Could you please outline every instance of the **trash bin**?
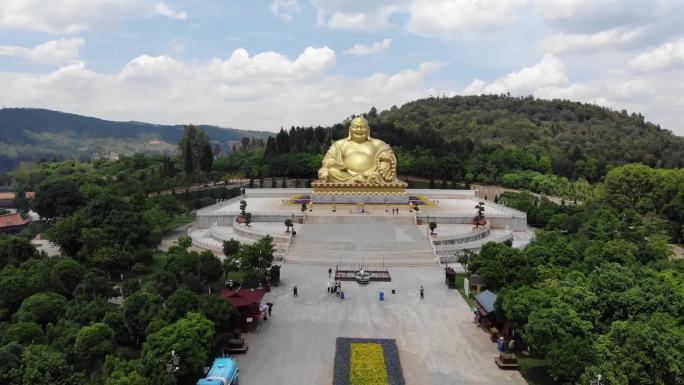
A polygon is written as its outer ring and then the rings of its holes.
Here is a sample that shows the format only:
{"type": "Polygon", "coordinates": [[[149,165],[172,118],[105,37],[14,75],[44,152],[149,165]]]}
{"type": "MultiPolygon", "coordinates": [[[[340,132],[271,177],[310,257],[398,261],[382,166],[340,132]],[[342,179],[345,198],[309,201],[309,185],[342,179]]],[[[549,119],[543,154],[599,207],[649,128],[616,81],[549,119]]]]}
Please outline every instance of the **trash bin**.
{"type": "Polygon", "coordinates": [[[379,294],[379,299],[380,301],[384,301],[384,292],[380,291],[379,294]]]}
{"type": "Polygon", "coordinates": [[[340,292],[340,299],[344,299],[345,298],[344,293],[345,292],[340,292]]]}

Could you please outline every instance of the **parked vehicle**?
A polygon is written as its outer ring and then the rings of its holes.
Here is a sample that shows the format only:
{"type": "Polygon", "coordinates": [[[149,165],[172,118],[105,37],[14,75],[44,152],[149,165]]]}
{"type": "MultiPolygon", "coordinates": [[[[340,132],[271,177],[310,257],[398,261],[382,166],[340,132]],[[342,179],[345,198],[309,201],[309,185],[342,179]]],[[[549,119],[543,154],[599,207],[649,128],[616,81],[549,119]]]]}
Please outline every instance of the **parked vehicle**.
{"type": "Polygon", "coordinates": [[[233,358],[227,357],[220,357],[215,359],[214,363],[208,372],[206,378],[198,380],[197,385],[237,385],[238,383],[239,369],[237,363],[233,358]]]}

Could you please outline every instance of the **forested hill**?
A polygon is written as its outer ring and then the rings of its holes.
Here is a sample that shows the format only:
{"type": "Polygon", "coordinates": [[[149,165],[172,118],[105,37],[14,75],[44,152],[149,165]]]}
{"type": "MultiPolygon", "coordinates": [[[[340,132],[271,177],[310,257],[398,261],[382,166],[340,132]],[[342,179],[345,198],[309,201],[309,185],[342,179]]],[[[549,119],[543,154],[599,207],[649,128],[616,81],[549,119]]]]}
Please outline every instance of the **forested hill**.
{"type": "Polygon", "coordinates": [[[433,98],[418,100],[377,114],[373,108],[368,115],[382,133],[406,131],[412,143],[429,148],[439,147],[439,142],[447,142],[450,149],[474,150],[478,153],[491,151],[501,147],[531,148],[538,153],[548,153],[553,160],[553,173],[572,177],[575,161],[582,159],[592,159],[601,167],[607,164],[643,163],[652,167],[684,167],[684,138],[676,136],[654,124],[645,121],[641,114],[616,111],[594,105],[562,100],[543,100],[530,97],[515,97],[492,95],[478,96],[459,96],[448,98],[433,98]]]}
{"type": "MultiPolygon", "coordinates": [[[[44,109],[20,108],[0,108],[0,172],[9,168],[23,160],[31,160],[73,157],[88,159],[94,156],[105,156],[112,152],[127,154],[138,152],[158,152],[173,151],[183,132],[183,125],[160,125],[137,122],[124,122],[112,121],[44,109]]],[[[220,142],[225,145],[228,140],[239,140],[245,136],[250,137],[265,138],[269,133],[203,125],[202,127],[211,140],[220,142]]]]}

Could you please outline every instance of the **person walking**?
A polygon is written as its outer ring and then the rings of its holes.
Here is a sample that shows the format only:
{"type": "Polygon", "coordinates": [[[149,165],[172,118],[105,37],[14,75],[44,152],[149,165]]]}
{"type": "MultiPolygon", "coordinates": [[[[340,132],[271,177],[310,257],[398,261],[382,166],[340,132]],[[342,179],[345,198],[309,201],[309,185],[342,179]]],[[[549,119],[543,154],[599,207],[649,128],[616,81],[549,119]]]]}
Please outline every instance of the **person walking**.
{"type": "Polygon", "coordinates": [[[293,297],[298,297],[298,290],[297,286],[294,286],[293,291],[293,297]]]}
{"type": "Polygon", "coordinates": [[[268,310],[268,315],[270,318],[272,311],[273,305],[274,304],[269,302],[268,304],[267,302],[268,310]]]}
{"type": "Polygon", "coordinates": [[[424,300],[424,289],[422,285],[420,287],[420,299],[423,300],[424,300]]]}
{"type": "Polygon", "coordinates": [[[329,268],[328,271],[329,278],[331,278],[332,268],[329,268]]]}

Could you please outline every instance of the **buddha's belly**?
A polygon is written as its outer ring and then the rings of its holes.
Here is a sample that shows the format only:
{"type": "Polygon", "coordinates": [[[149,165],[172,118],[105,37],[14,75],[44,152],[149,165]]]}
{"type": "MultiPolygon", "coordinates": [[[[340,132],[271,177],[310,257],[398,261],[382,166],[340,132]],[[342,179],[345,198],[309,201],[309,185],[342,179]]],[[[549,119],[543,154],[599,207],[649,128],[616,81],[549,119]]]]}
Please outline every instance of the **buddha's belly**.
{"type": "Polygon", "coordinates": [[[344,163],[348,170],[358,173],[362,173],[371,169],[374,165],[374,158],[367,154],[362,152],[358,152],[357,151],[344,154],[344,163]]]}

